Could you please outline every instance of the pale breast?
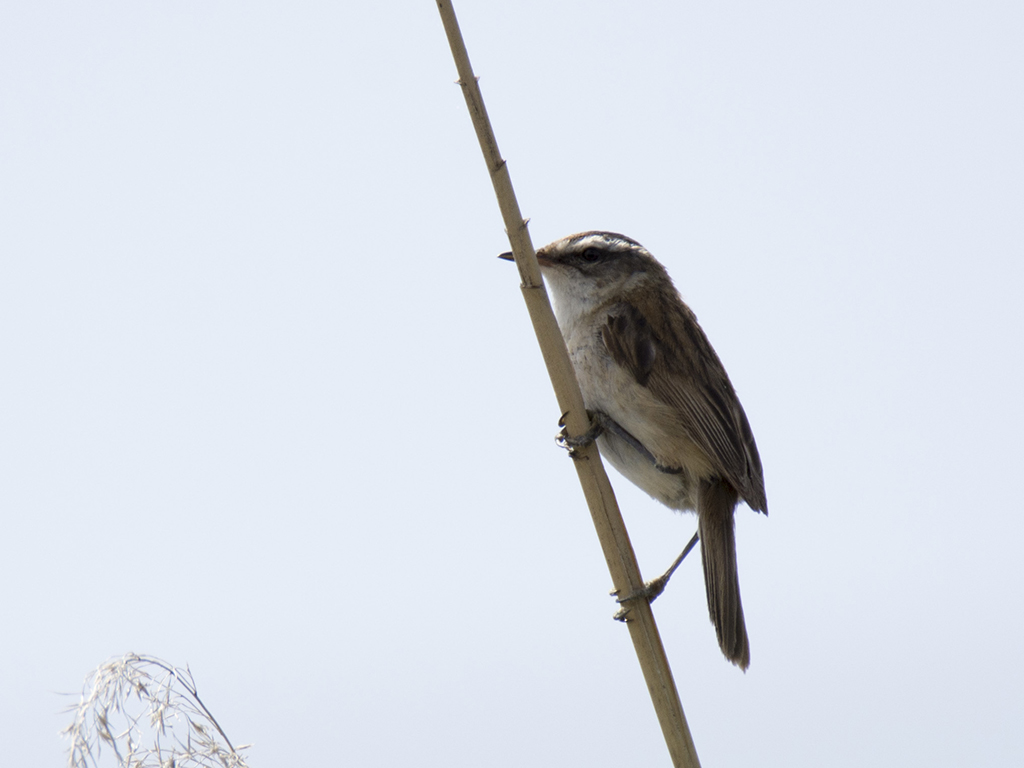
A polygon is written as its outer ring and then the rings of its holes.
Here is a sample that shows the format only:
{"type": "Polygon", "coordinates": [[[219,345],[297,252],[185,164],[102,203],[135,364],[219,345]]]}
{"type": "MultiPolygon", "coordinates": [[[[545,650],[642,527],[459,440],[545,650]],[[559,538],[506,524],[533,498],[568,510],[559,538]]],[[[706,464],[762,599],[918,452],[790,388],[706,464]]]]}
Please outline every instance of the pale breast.
{"type": "Polygon", "coordinates": [[[614,362],[605,347],[596,327],[592,333],[580,332],[571,334],[567,340],[570,354],[588,410],[603,412],[641,443],[662,467],[680,469],[678,473],[665,472],[653,464],[649,457],[636,450],[626,441],[612,434],[603,435],[597,443],[602,454],[623,475],[650,495],[668,506],[678,509],[692,509],[695,503],[695,477],[700,477],[710,470],[697,448],[681,434],[675,410],[656,399],[646,387],[641,386],[629,372],[614,362]]]}

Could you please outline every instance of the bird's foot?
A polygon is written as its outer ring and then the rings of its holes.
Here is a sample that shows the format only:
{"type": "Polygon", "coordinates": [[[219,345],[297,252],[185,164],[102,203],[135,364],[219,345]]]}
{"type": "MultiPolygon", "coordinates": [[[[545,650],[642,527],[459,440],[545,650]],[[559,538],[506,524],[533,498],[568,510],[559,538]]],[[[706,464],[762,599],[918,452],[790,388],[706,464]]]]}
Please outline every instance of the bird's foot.
{"type": "Polygon", "coordinates": [[[568,412],[564,413],[557,424],[563,429],[556,435],[556,442],[568,451],[571,457],[578,458],[576,451],[589,445],[603,434],[613,435],[622,440],[653,465],[658,471],[668,474],[680,474],[683,470],[678,467],[669,466],[660,464],[641,442],[608,415],[600,411],[587,411],[590,421],[590,427],[583,435],[576,437],[568,436],[565,418],[568,412]]]}
{"type": "Polygon", "coordinates": [[[646,599],[649,604],[661,595],[671,577],[671,573],[667,573],[650,581],[646,582],[644,586],[635,590],[624,596],[619,596],[618,590],[609,593],[616,597],[616,602],[623,606],[612,616],[615,620],[626,622],[630,620],[628,616],[630,609],[626,603],[640,599],[646,599]]]}
{"type": "Polygon", "coordinates": [[[606,418],[603,413],[588,411],[590,426],[584,434],[577,436],[570,436],[565,421],[568,412],[562,414],[557,425],[562,428],[556,436],[556,441],[559,446],[567,450],[571,458],[578,458],[577,451],[592,444],[606,429],[606,418]]]}
{"type": "Polygon", "coordinates": [[[648,604],[652,603],[657,597],[661,595],[676,570],[689,553],[699,541],[699,534],[695,533],[682,552],[668,569],[660,576],[645,583],[643,587],[635,590],[623,597],[619,597],[619,590],[612,590],[611,595],[616,597],[616,601],[622,606],[612,618],[625,622],[629,621],[628,615],[630,610],[626,603],[642,598],[647,599],[648,604]]]}

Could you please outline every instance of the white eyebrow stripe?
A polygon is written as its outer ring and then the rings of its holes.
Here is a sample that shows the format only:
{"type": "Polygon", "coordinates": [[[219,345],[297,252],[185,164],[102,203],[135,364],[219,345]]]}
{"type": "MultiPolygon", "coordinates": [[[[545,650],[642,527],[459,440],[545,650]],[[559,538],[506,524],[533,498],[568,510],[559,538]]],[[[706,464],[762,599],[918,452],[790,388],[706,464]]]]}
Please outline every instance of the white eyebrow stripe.
{"type": "Polygon", "coordinates": [[[622,251],[629,250],[635,247],[635,243],[616,236],[609,233],[590,233],[572,242],[572,247],[576,250],[583,250],[588,247],[594,246],[605,247],[611,247],[615,250],[622,251]]]}

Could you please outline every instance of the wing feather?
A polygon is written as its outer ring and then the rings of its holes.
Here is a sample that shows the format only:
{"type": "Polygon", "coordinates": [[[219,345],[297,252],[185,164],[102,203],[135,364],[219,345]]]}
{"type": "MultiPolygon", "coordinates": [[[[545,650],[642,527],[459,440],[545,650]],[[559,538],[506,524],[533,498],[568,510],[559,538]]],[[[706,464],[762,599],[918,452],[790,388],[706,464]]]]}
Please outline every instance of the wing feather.
{"type": "Polygon", "coordinates": [[[680,301],[664,302],[654,309],[660,317],[653,318],[658,328],[664,328],[666,338],[659,337],[643,314],[632,303],[622,302],[610,308],[606,324],[602,328],[601,338],[613,360],[628,371],[640,385],[648,388],[657,399],[669,405],[678,416],[679,423],[693,443],[705,453],[712,466],[733,485],[751,508],[767,513],[762,467],[750,426],[725,370],[690,309],[680,301]]]}

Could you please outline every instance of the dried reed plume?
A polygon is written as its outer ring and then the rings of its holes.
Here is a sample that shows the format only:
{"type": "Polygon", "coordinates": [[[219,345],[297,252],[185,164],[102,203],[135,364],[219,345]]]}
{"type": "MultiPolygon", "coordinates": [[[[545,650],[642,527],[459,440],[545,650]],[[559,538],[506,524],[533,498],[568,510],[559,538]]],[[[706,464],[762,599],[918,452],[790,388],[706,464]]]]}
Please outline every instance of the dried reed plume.
{"type": "Polygon", "coordinates": [[[80,702],[67,710],[75,713],[74,722],[63,731],[71,741],[68,768],[95,768],[104,745],[116,756],[118,768],[189,768],[196,766],[218,768],[248,768],[239,752],[248,746],[234,747],[213,716],[200,699],[190,669],[177,668],[157,658],[130,653],[103,663],[86,678],[80,702]]]}

